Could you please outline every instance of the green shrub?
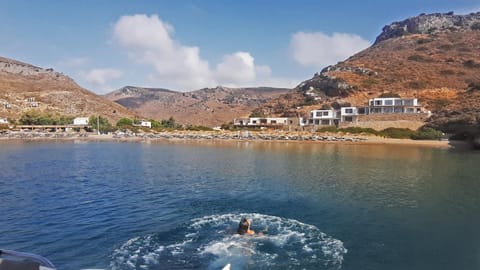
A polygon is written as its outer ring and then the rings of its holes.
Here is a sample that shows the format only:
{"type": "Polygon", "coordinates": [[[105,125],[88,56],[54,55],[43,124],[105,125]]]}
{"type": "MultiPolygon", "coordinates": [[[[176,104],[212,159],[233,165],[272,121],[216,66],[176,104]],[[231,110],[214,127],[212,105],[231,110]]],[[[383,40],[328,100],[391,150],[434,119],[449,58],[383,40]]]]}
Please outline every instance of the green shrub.
{"type": "Polygon", "coordinates": [[[213,129],[209,127],[201,126],[190,125],[186,127],[186,130],[193,131],[212,131],[213,129]]]}
{"type": "Polygon", "coordinates": [[[416,132],[407,128],[388,128],[379,132],[379,135],[389,138],[404,139],[412,138],[410,137],[416,132]]]}
{"type": "Polygon", "coordinates": [[[132,119],[126,118],[122,118],[116,123],[116,127],[120,127],[122,128],[129,127],[133,126],[133,122],[134,123],[132,119]]]}
{"type": "Polygon", "coordinates": [[[411,139],[418,140],[437,140],[442,138],[444,134],[440,131],[427,127],[425,127],[423,128],[411,135],[411,139]]]}
{"type": "Polygon", "coordinates": [[[363,133],[377,135],[378,133],[379,132],[371,128],[353,127],[349,127],[345,128],[342,128],[338,130],[345,133],[358,134],[359,134],[363,133]]]}

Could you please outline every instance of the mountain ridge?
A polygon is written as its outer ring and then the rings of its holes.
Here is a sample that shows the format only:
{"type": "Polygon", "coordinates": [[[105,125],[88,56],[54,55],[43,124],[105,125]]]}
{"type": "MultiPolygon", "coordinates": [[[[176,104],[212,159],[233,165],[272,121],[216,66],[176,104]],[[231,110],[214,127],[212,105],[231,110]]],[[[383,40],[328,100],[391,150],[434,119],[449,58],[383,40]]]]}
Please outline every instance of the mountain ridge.
{"type": "Polygon", "coordinates": [[[178,122],[189,125],[217,126],[232,121],[234,118],[248,116],[251,111],[265,103],[271,99],[292,90],[288,88],[255,87],[241,88],[232,88],[220,86],[213,88],[204,88],[188,92],[180,92],[167,89],[157,88],[148,88],[127,86],[106,94],[105,97],[135,111],[140,114],[152,119],[165,119],[173,116],[178,122]]]}

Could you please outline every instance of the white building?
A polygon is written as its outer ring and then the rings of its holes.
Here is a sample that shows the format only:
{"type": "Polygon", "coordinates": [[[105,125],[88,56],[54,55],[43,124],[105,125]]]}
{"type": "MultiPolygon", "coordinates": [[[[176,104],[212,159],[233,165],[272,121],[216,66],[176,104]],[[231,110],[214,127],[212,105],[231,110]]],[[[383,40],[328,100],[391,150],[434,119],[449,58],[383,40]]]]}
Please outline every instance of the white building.
{"type": "Polygon", "coordinates": [[[8,124],[8,120],[5,118],[0,118],[0,124],[8,124]]]}
{"type": "Polygon", "coordinates": [[[299,126],[303,125],[303,118],[287,117],[252,117],[250,118],[244,118],[234,119],[233,126],[240,127],[272,127],[274,128],[282,126],[299,126]]]}
{"type": "Polygon", "coordinates": [[[332,109],[327,109],[329,110],[314,110],[310,112],[310,116],[308,120],[308,125],[337,125],[339,121],[338,113],[337,111],[332,109]]]}
{"type": "Polygon", "coordinates": [[[88,125],[89,121],[89,118],[87,117],[75,117],[73,121],[73,125],[78,126],[84,126],[88,125]]]}
{"type": "Polygon", "coordinates": [[[150,128],[152,127],[151,122],[152,121],[141,120],[140,125],[142,127],[146,127],[150,128]]]}
{"type": "Polygon", "coordinates": [[[375,98],[373,99],[369,99],[369,114],[380,114],[401,113],[423,113],[424,111],[418,102],[417,98],[375,98]]]}
{"type": "Polygon", "coordinates": [[[365,114],[366,110],[365,108],[353,107],[341,107],[340,112],[340,121],[343,122],[357,122],[358,120],[358,115],[360,115],[365,114]]]}

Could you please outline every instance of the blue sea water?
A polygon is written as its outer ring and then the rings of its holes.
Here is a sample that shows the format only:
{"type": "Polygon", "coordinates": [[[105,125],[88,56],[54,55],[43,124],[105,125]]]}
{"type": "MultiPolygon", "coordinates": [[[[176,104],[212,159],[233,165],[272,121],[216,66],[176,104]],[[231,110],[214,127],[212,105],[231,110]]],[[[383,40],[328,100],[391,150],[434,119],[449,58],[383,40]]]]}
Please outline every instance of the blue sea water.
{"type": "Polygon", "coordinates": [[[408,146],[238,142],[120,143],[48,142],[14,143],[1,142],[0,150],[0,248],[37,253],[47,257],[60,269],[221,269],[228,264],[234,269],[480,269],[480,153],[408,146]],[[251,217],[253,229],[264,235],[251,237],[235,235],[235,229],[241,217],[251,217]]]}

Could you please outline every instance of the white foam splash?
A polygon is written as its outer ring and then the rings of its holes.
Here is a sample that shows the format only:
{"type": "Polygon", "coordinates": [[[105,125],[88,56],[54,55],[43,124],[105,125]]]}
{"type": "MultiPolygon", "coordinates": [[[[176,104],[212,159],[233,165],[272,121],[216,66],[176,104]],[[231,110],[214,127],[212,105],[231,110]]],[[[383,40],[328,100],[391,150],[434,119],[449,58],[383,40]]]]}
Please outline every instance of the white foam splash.
{"type": "Polygon", "coordinates": [[[255,213],[236,214],[213,215],[194,219],[181,230],[177,241],[170,243],[164,242],[156,235],[150,235],[132,238],[114,252],[111,266],[112,270],[129,269],[148,269],[160,264],[164,266],[166,262],[172,263],[177,267],[184,262],[190,266],[185,268],[198,268],[221,269],[230,263],[232,269],[254,268],[259,269],[270,269],[290,267],[311,269],[320,266],[327,269],[340,269],[347,250],[341,241],[328,236],[313,225],[305,224],[295,220],[255,213]],[[235,230],[241,217],[249,217],[253,222],[252,227],[259,231],[263,231],[264,235],[250,236],[242,236],[235,234],[235,230]]]}

